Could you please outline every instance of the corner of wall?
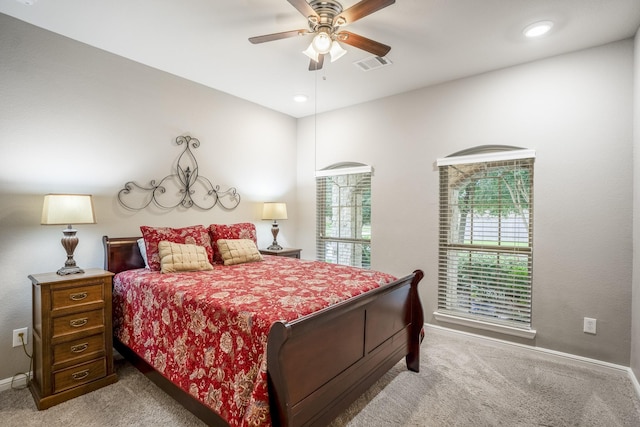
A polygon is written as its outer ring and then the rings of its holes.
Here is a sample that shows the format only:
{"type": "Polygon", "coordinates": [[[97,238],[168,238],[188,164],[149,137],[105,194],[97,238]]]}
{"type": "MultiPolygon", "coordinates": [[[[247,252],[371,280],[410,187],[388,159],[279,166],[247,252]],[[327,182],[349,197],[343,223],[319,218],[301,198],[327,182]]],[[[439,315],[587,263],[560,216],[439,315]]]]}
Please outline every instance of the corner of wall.
{"type": "MultiPolygon", "coordinates": [[[[632,286],[632,309],[631,332],[630,367],[635,380],[635,384],[639,384],[637,380],[640,376],[640,224],[640,185],[634,185],[633,192],[633,259],[632,286]]],[[[633,122],[633,182],[638,184],[640,177],[640,27],[636,33],[634,41],[634,61],[633,122]]]]}

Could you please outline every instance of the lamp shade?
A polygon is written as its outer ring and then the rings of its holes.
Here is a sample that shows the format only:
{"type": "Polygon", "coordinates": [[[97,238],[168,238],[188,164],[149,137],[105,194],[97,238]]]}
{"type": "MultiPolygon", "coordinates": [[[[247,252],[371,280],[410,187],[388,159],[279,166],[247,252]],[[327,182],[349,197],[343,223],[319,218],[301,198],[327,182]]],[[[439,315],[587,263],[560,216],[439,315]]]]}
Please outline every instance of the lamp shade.
{"type": "Polygon", "coordinates": [[[91,224],[96,223],[92,199],[91,195],[53,194],[45,195],[42,213],[41,224],[48,225],[52,225],[91,224]]]}
{"type": "Polygon", "coordinates": [[[317,63],[319,59],[319,55],[317,51],[313,48],[313,44],[310,44],[305,51],[301,52],[311,59],[317,63]]]}
{"type": "Polygon", "coordinates": [[[262,215],[262,219],[277,220],[287,219],[287,214],[286,203],[264,203],[262,215]]]}
{"type": "Polygon", "coordinates": [[[348,52],[344,49],[342,47],[337,41],[333,41],[331,45],[330,54],[331,58],[331,62],[335,61],[347,53],[348,52]]]}

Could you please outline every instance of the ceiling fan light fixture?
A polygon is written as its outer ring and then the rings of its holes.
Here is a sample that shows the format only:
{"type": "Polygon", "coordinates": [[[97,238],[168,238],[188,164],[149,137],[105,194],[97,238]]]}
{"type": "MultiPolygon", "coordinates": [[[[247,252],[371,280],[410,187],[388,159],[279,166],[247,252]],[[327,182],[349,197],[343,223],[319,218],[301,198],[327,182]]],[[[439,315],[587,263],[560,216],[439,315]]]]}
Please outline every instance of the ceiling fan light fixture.
{"type": "Polygon", "coordinates": [[[311,60],[308,67],[309,71],[317,71],[322,69],[326,54],[331,54],[331,62],[335,62],[347,52],[338,42],[344,42],[351,46],[380,57],[386,56],[391,47],[351,32],[339,30],[341,26],[351,24],[356,21],[395,3],[395,0],[352,0],[356,3],[345,10],[339,0],[286,0],[307,19],[308,29],[302,29],[262,35],[248,38],[250,43],[257,44],[304,35],[312,35],[312,42],[302,53],[311,60]]]}
{"type": "Polygon", "coordinates": [[[331,47],[329,52],[331,56],[331,62],[334,62],[346,54],[347,52],[338,42],[334,40],[331,45],[331,47]]]}
{"type": "Polygon", "coordinates": [[[312,45],[315,50],[318,54],[325,54],[329,52],[332,46],[332,40],[329,34],[325,31],[320,31],[314,37],[312,41],[312,45]]]}

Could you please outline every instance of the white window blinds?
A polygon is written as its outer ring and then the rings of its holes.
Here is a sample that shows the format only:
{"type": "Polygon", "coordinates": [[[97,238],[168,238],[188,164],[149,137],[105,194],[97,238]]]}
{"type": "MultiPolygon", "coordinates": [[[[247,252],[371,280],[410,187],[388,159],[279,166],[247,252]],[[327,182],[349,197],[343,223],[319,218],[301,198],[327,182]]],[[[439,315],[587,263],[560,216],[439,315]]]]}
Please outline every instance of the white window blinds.
{"type": "Polygon", "coordinates": [[[345,167],[325,169],[316,173],[316,195],[317,217],[316,249],[317,259],[321,261],[366,268],[370,268],[371,254],[371,167],[359,165],[345,167]]]}
{"type": "Polygon", "coordinates": [[[527,329],[531,327],[532,262],[533,254],[533,176],[534,152],[530,150],[515,150],[471,156],[450,157],[438,161],[440,180],[440,216],[438,294],[438,312],[508,326],[527,329]]]}

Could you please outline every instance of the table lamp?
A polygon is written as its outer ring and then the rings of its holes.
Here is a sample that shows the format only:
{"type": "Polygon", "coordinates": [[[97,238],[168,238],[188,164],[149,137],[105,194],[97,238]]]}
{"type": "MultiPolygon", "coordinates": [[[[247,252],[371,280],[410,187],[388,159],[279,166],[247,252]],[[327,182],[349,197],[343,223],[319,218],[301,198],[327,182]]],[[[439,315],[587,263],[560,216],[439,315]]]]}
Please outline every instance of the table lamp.
{"type": "Polygon", "coordinates": [[[72,224],[96,224],[95,217],[91,195],[59,194],[50,194],[45,195],[42,213],[41,225],[69,225],[63,232],[64,236],[61,240],[62,245],[66,251],[67,255],[67,259],[64,266],[56,272],[60,275],[75,274],[84,272],[81,268],[76,265],[73,254],[79,240],[76,236],[76,230],[72,228],[72,224]]]}

